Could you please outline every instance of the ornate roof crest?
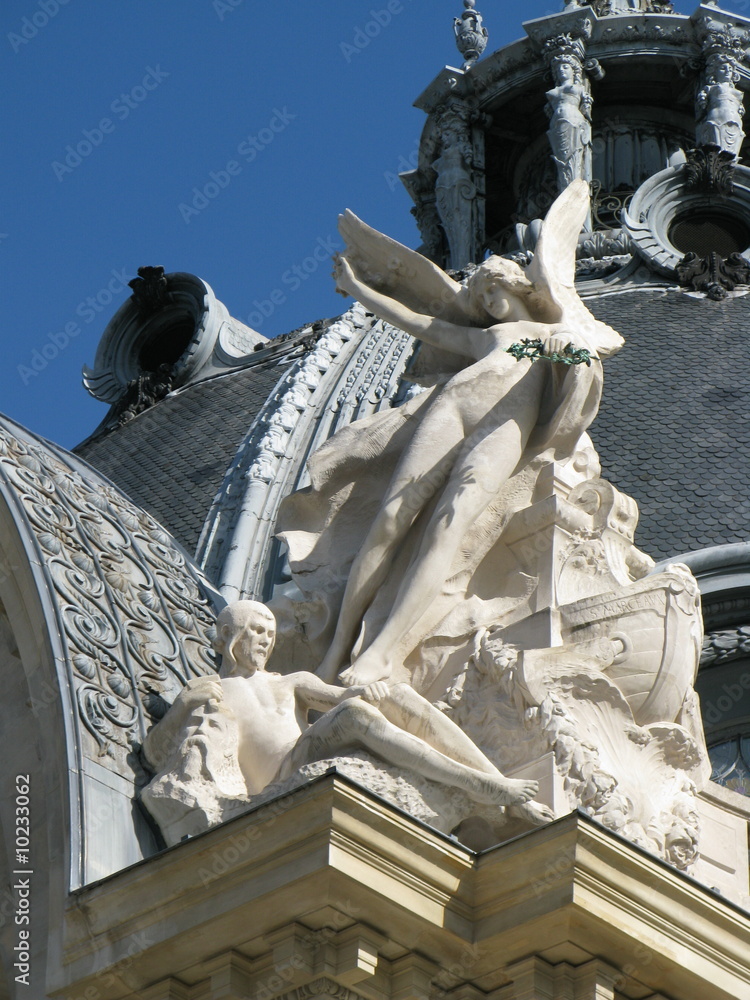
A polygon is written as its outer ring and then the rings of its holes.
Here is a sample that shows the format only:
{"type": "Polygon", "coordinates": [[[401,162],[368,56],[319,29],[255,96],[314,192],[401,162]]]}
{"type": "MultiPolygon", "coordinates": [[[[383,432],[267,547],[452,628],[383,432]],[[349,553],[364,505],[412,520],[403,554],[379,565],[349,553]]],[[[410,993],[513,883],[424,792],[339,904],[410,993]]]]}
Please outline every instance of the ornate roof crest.
{"type": "Polygon", "coordinates": [[[488,39],[488,30],[483,25],[482,15],[474,9],[476,5],[475,0],[464,0],[465,9],[461,17],[454,18],[454,29],[457,46],[465,61],[463,67],[466,72],[481,56],[487,47],[488,39]]]}

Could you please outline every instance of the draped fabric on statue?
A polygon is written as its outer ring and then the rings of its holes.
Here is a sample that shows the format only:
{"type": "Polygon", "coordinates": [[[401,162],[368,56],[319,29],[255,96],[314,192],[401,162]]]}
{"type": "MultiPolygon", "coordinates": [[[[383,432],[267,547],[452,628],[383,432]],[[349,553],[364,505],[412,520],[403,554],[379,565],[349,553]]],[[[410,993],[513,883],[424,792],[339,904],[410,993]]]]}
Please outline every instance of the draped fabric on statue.
{"type": "MultiPolygon", "coordinates": [[[[445,380],[397,408],[384,411],[342,429],[313,455],[309,463],[311,485],[284,500],[277,524],[280,536],[287,546],[293,578],[306,598],[319,610],[306,627],[313,654],[322,659],[332,636],[352,562],[361,549],[401,457],[410,446],[421,423],[453,380],[445,380]]],[[[514,474],[492,500],[461,545],[437,602],[413,626],[394,655],[397,675],[413,680],[414,661],[399,669],[416,647],[438,636],[458,638],[500,620],[527,598],[534,582],[518,573],[508,573],[508,557],[501,534],[513,512],[529,504],[538,472],[546,462],[569,459],[596,414],[602,390],[602,364],[597,358],[590,365],[565,366],[539,360],[532,364],[543,367],[541,413],[514,474]]],[[[424,504],[401,546],[387,577],[365,615],[358,648],[381,628],[388,616],[441,492],[431,496],[426,488],[424,504]]],[[[531,374],[532,362],[524,359],[509,368],[509,392],[523,392],[531,374]]],[[[539,392],[539,369],[529,390],[539,392]]],[[[452,481],[450,469],[443,483],[452,481]]]]}

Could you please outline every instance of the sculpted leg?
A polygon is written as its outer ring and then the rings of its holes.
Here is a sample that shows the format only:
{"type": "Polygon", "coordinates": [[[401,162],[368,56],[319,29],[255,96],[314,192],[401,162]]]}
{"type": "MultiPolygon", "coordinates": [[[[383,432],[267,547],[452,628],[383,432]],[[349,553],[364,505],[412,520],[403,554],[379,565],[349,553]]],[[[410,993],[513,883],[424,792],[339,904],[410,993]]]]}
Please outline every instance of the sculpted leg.
{"type": "Polygon", "coordinates": [[[398,539],[393,527],[381,515],[375,523],[369,533],[359,556],[352,565],[334,637],[327,653],[316,672],[326,683],[335,683],[341,667],[347,660],[355,635],[364,613],[387,576],[390,567],[391,553],[398,539]]]}
{"type": "Polygon", "coordinates": [[[391,675],[389,653],[415,624],[439,594],[449,574],[456,555],[471,527],[516,468],[524,449],[526,433],[515,421],[508,421],[483,439],[457,463],[453,470],[451,481],[429,523],[408,575],[400,587],[390,618],[372,643],[340,678],[347,685],[367,685],[391,675]]]}
{"type": "Polygon", "coordinates": [[[364,614],[386,578],[397,546],[402,542],[418,515],[433,495],[444,484],[447,474],[444,469],[451,466],[463,438],[463,425],[457,412],[446,407],[435,420],[426,419],[398,467],[384,499],[383,504],[369,531],[359,555],[352,565],[333,641],[316,673],[328,683],[334,683],[342,666],[347,662],[364,614]],[[435,456],[434,436],[439,433],[440,453],[435,456]]]}
{"type": "Polygon", "coordinates": [[[408,684],[403,683],[391,686],[388,695],[379,702],[378,707],[384,716],[401,730],[416,736],[441,753],[473,769],[492,774],[498,773],[496,768],[465,733],[447,716],[419,694],[408,684]]]}
{"type": "Polygon", "coordinates": [[[538,782],[507,779],[496,770],[492,773],[475,769],[448,757],[415,736],[396,727],[377,709],[358,699],[352,699],[329,711],[302,735],[279,777],[285,777],[304,764],[343,752],[355,746],[361,746],[386,762],[402,768],[410,769],[433,781],[462,789],[476,802],[501,806],[521,804],[533,798],[538,790],[538,782]]]}

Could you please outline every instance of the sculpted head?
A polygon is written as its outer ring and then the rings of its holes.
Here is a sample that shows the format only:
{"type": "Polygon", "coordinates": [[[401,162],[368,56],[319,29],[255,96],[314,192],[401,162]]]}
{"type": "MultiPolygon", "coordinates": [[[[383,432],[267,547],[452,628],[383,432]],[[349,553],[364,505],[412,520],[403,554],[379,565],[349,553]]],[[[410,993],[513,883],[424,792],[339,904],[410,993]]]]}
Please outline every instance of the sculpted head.
{"type": "Polygon", "coordinates": [[[518,264],[500,256],[492,256],[482,263],[468,280],[467,285],[470,294],[475,304],[480,305],[495,318],[501,320],[505,319],[511,310],[511,299],[526,306],[527,311],[531,311],[535,290],[532,283],[518,264]]]}
{"type": "Polygon", "coordinates": [[[736,83],[741,78],[734,59],[729,53],[719,53],[710,60],[708,71],[708,78],[711,83],[736,83]]]}
{"type": "Polygon", "coordinates": [[[580,82],[582,78],[581,66],[579,60],[572,55],[567,55],[563,54],[555,59],[553,65],[553,72],[557,85],[563,85],[567,83],[580,82]]]}
{"type": "Polygon", "coordinates": [[[229,605],[219,614],[216,627],[217,635],[213,648],[223,657],[221,672],[222,676],[241,675],[250,675],[259,670],[263,670],[274,646],[276,631],[276,621],[271,611],[262,603],[254,601],[240,601],[229,605]]]}

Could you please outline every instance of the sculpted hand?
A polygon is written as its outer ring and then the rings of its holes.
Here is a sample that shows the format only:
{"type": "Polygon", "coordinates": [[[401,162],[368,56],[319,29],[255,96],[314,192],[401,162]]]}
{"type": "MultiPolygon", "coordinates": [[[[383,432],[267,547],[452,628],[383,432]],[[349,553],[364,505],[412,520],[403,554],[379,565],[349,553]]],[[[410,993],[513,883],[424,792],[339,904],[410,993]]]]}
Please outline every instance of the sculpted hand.
{"type": "Polygon", "coordinates": [[[365,686],[351,688],[350,690],[354,696],[359,696],[368,703],[376,706],[389,695],[389,686],[386,682],[378,681],[365,686]]]}
{"type": "Polygon", "coordinates": [[[550,335],[544,338],[544,352],[546,356],[556,355],[565,355],[567,347],[577,350],[587,350],[591,358],[598,358],[594,348],[590,346],[584,336],[578,331],[567,330],[562,327],[556,327],[550,335]]]}
{"type": "Polygon", "coordinates": [[[584,345],[576,343],[572,334],[564,331],[557,331],[545,339],[544,352],[547,355],[558,354],[563,355],[567,346],[571,344],[575,347],[579,347],[584,345]]]}
{"type": "Polygon", "coordinates": [[[356,296],[357,280],[349,262],[342,254],[336,254],[333,258],[334,268],[332,273],[337,285],[336,289],[340,294],[356,296]]]}
{"type": "Polygon", "coordinates": [[[186,708],[193,708],[212,701],[216,703],[223,701],[224,693],[220,680],[215,676],[208,675],[191,679],[185,686],[179,696],[186,708]]]}

